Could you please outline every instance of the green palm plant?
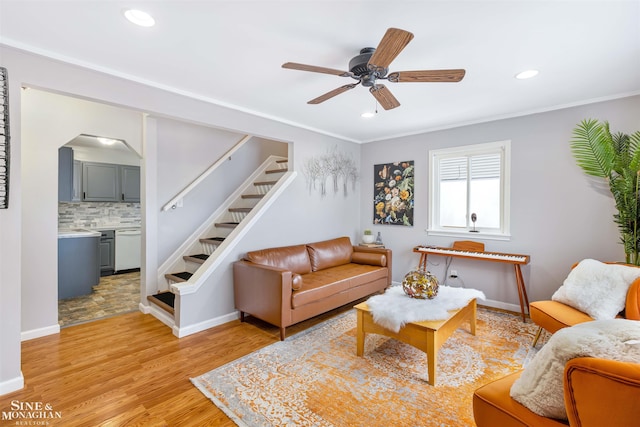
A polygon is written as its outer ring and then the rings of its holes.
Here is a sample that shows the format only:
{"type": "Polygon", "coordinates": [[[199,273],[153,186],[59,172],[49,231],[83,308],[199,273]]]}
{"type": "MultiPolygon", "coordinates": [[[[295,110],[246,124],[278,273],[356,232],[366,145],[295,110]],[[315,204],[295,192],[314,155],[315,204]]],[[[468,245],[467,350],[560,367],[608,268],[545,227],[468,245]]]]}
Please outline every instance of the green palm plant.
{"type": "Polygon", "coordinates": [[[608,184],[618,212],[614,216],[614,221],[618,226],[621,236],[621,242],[624,246],[627,264],[640,265],[639,250],[640,244],[639,239],[640,211],[639,207],[640,173],[640,131],[628,135],[620,132],[612,134],[608,122],[601,122],[593,119],[584,120],[574,129],[571,144],[571,149],[579,167],[587,174],[594,177],[603,178],[608,184]]]}

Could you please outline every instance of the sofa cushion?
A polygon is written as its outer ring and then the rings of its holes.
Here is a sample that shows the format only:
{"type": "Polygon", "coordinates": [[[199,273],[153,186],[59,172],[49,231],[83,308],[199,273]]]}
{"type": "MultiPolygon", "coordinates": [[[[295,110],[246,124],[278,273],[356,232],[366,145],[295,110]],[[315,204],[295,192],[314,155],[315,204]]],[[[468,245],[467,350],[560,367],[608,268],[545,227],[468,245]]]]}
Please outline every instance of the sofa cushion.
{"type": "Polygon", "coordinates": [[[386,278],[388,274],[388,269],[369,265],[351,264],[343,265],[303,275],[303,279],[304,285],[302,289],[293,292],[291,304],[292,308],[296,308],[353,288],[382,278],[386,278]]]}
{"type": "Polygon", "coordinates": [[[353,247],[348,236],[314,243],[307,244],[307,248],[311,265],[311,270],[316,271],[350,263],[353,251],[353,247]]]}
{"type": "Polygon", "coordinates": [[[288,270],[298,274],[306,274],[311,272],[311,265],[307,250],[306,245],[296,245],[294,246],[289,246],[252,251],[247,253],[246,258],[249,261],[258,264],[271,266],[288,270]]]}
{"type": "Polygon", "coordinates": [[[352,263],[373,265],[378,266],[385,267],[387,263],[386,255],[385,254],[369,252],[353,252],[351,261],[352,263]]]}

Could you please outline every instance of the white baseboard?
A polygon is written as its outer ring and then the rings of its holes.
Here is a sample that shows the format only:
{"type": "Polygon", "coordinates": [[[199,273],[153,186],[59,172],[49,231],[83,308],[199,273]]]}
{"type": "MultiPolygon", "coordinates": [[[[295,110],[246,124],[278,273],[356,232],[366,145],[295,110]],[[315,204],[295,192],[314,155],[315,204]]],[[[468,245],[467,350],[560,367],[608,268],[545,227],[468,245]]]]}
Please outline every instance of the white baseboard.
{"type": "Polygon", "coordinates": [[[20,376],[10,380],[6,381],[0,382],[0,396],[6,394],[19,390],[24,389],[24,378],[21,372],[20,376]]]}
{"type": "Polygon", "coordinates": [[[239,318],[239,312],[235,311],[236,312],[231,313],[211,319],[195,324],[180,328],[181,327],[173,326],[173,331],[174,335],[180,338],[203,331],[210,328],[224,324],[239,318]]]}
{"type": "Polygon", "coordinates": [[[491,300],[478,300],[476,304],[480,305],[510,311],[516,313],[520,313],[520,306],[515,304],[507,303],[499,301],[491,300]]]}
{"type": "Polygon", "coordinates": [[[45,336],[56,334],[60,333],[60,325],[56,324],[47,327],[30,330],[21,332],[21,341],[25,341],[45,336]]]}

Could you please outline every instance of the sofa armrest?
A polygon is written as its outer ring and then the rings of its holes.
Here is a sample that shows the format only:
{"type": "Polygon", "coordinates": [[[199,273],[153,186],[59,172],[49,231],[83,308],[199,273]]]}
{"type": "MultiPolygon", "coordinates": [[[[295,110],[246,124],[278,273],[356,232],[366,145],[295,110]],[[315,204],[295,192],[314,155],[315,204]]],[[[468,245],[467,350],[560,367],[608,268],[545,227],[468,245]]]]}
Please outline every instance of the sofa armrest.
{"type": "Polygon", "coordinates": [[[614,426],[628,426],[637,425],[640,415],[640,364],[588,357],[571,359],[565,367],[564,386],[564,396],[567,415],[571,426],[592,427],[609,425],[614,426]]]}
{"type": "Polygon", "coordinates": [[[633,320],[640,320],[640,277],[633,282],[629,288],[626,299],[625,310],[625,318],[633,320]]]}
{"type": "Polygon", "coordinates": [[[290,322],[290,313],[292,289],[292,272],[284,269],[252,263],[242,260],[234,263],[233,268],[234,292],[235,308],[241,311],[252,315],[277,326],[287,326],[290,322]]]}
{"type": "Polygon", "coordinates": [[[392,285],[391,284],[392,278],[392,253],[391,249],[383,248],[372,248],[364,246],[353,246],[354,253],[364,253],[381,254],[386,257],[386,266],[388,269],[389,274],[388,275],[388,286],[392,285]]]}

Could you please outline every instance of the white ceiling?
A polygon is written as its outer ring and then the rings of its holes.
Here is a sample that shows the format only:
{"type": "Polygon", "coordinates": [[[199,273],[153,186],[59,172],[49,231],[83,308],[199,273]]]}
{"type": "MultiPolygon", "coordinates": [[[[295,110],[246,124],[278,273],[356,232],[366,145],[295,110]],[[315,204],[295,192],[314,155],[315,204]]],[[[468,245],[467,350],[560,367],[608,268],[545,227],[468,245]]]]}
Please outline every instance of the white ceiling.
{"type": "Polygon", "coordinates": [[[278,1],[92,0],[62,1],[0,0],[0,43],[96,69],[352,141],[365,142],[626,96],[640,93],[640,1],[430,1],[316,0],[278,1]],[[375,107],[375,98],[361,86],[315,106],[305,102],[354,80],[331,75],[282,69],[281,65],[288,61],[347,70],[349,61],[362,47],[376,46],[389,26],[411,31],[415,37],[390,66],[390,71],[465,68],[467,74],[461,83],[385,83],[402,105],[388,112],[378,107],[378,114],[372,119],[361,119],[360,114],[375,107]],[[137,27],[125,20],[121,11],[131,7],[147,11],[157,20],[152,28],[137,27]],[[532,68],[540,70],[539,76],[529,80],[515,80],[514,74],[532,68]]]}

